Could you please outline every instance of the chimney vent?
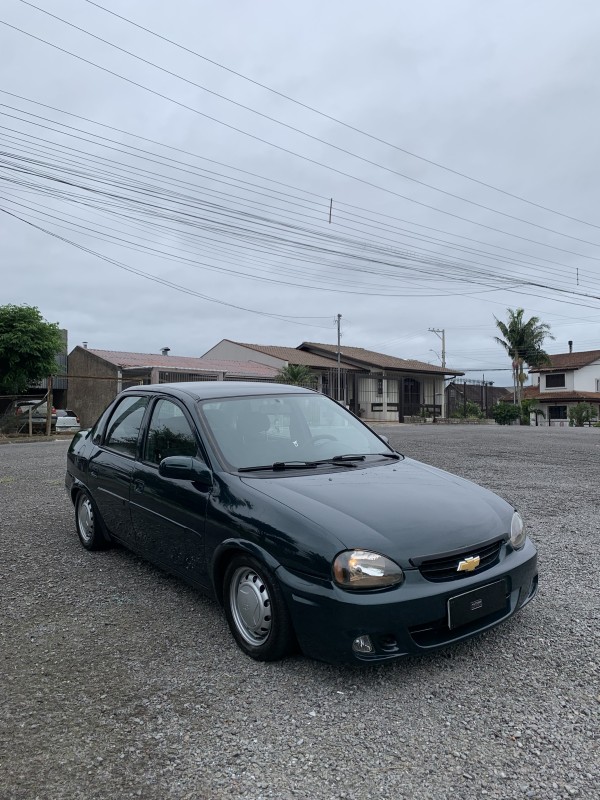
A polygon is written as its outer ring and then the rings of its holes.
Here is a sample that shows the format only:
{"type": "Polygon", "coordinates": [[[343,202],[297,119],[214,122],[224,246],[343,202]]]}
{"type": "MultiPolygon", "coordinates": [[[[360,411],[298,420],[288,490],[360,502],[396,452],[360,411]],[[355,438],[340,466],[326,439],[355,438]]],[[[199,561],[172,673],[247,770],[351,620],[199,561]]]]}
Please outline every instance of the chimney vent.
{"type": "Polygon", "coordinates": [[[573,342],[574,341],[570,340],[568,342],[569,349],[569,353],[572,353],[573,351],[573,342]]]}
{"type": "Polygon", "coordinates": [[[82,345],[84,349],[88,349],[88,343],[89,342],[85,341],[81,343],[83,344],[82,345]]]}
{"type": "Polygon", "coordinates": [[[168,356],[170,349],[169,347],[164,347],[162,348],[161,349],[161,354],[164,356],[168,356]]]}

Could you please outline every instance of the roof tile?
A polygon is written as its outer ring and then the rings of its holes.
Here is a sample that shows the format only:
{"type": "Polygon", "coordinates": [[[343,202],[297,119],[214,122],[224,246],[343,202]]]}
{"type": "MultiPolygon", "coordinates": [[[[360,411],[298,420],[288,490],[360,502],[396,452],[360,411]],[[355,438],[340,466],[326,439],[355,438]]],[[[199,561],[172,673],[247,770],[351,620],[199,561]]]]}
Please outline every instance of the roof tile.
{"type": "Polygon", "coordinates": [[[551,362],[549,365],[529,370],[531,372],[543,372],[566,369],[577,369],[588,365],[600,359],[600,350],[587,351],[568,353],[550,355],[551,362]]]}
{"type": "Polygon", "coordinates": [[[118,367],[134,367],[161,368],[179,370],[188,370],[192,372],[224,372],[235,375],[248,375],[257,377],[274,378],[278,372],[277,368],[255,362],[247,362],[166,355],[94,349],[89,348],[89,352],[118,367]]]}

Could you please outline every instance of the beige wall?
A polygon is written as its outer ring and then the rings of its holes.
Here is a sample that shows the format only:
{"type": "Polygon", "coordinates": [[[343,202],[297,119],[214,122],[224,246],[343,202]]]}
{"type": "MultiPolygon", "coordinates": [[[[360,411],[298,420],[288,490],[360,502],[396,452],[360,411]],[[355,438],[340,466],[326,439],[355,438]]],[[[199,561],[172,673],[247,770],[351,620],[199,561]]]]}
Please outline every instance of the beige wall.
{"type": "Polygon", "coordinates": [[[76,412],[79,416],[82,429],[91,427],[106,407],[117,394],[117,368],[82,347],[78,346],[68,355],[68,373],[69,377],[68,390],[68,407],[76,412]]]}
{"type": "Polygon", "coordinates": [[[255,362],[278,368],[285,366],[287,362],[279,358],[259,352],[227,340],[223,340],[201,356],[201,358],[247,362],[255,362]]]}

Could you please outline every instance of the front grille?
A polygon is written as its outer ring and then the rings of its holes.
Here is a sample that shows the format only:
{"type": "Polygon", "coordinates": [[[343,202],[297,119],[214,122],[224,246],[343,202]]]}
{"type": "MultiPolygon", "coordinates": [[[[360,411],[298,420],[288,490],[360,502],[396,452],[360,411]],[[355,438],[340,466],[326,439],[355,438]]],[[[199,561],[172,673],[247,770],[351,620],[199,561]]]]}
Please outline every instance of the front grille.
{"type": "Polygon", "coordinates": [[[480,573],[498,562],[502,543],[502,539],[478,547],[474,547],[462,553],[424,561],[418,566],[423,577],[429,581],[438,582],[459,579],[480,573]],[[479,566],[474,571],[457,571],[459,562],[473,556],[479,556],[480,560],[479,566]]]}

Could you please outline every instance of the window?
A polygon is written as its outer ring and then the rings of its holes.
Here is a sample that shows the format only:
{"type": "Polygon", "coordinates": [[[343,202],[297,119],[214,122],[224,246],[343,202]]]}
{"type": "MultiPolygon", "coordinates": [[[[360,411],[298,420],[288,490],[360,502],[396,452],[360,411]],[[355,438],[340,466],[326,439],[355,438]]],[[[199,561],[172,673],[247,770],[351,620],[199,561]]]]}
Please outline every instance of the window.
{"type": "Polygon", "coordinates": [[[377,437],[336,402],[322,395],[310,393],[290,394],[280,396],[267,395],[209,401],[200,404],[201,412],[217,446],[226,461],[236,468],[272,464],[278,461],[299,461],[331,458],[336,455],[348,453],[376,454],[386,449],[377,437]]]}
{"type": "Polygon", "coordinates": [[[144,460],[157,465],[165,458],[171,456],[197,456],[197,444],[195,435],[182,410],[177,404],[165,399],[160,399],[156,404],[151,417],[144,453],[144,460]]]}
{"type": "Polygon", "coordinates": [[[383,379],[379,378],[381,379],[377,379],[377,396],[382,396],[383,394],[383,379]]]}
{"type": "Polygon", "coordinates": [[[567,406],[550,406],[548,410],[550,420],[567,420],[567,406]]]}
{"type": "Polygon", "coordinates": [[[546,374],[546,388],[565,388],[565,373],[561,374],[546,374]]]}
{"type": "Polygon", "coordinates": [[[104,442],[106,447],[129,456],[135,457],[139,432],[142,421],[148,401],[146,397],[129,396],[125,398],[118,404],[110,418],[104,442]]]}

